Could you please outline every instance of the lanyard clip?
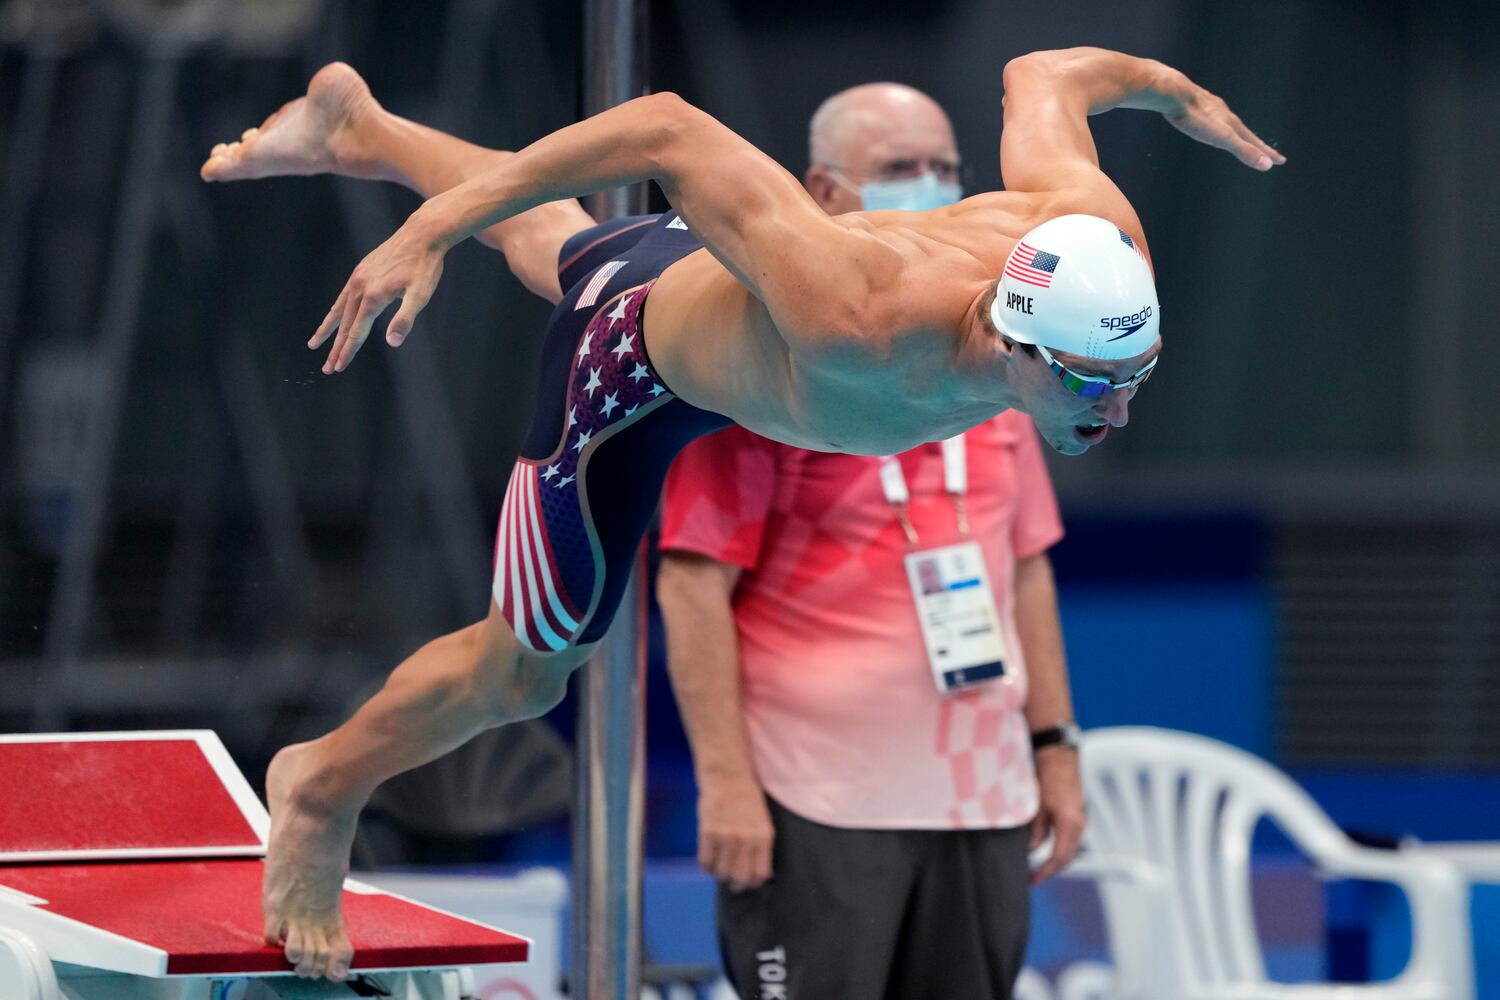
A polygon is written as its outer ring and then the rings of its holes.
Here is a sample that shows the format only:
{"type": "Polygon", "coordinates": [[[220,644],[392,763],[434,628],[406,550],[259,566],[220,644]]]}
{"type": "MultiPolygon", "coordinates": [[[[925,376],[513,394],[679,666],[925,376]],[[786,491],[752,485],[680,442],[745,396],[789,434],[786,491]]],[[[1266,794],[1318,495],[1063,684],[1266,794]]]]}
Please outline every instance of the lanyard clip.
{"type": "Polygon", "coordinates": [[[909,544],[916,546],[919,540],[918,536],[908,515],[908,510],[906,505],[901,505],[896,511],[899,522],[909,544]]]}
{"type": "Polygon", "coordinates": [[[960,535],[966,537],[971,533],[964,494],[953,494],[953,500],[956,514],[957,526],[960,535]]]}

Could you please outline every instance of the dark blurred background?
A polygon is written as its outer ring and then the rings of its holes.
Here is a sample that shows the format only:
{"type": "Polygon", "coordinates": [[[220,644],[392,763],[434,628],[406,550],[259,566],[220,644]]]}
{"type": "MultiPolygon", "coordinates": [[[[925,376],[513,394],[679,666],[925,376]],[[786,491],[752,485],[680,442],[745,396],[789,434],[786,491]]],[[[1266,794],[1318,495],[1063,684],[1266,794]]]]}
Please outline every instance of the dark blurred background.
{"type": "MultiPolygon", "coordinates": [[[[1084,724],[1155,723],[1217,735],[1290,767],[1341,822],[1386,832],[1478,838],[1500,827],[1500,537],[1500,408],[1494,401],[1500,202],[1500,7],[1474,0],[1438,4],[1344,0],[1010,4],[984,0],[826,4],[785,0],[652,0],[648,80],[703,107],[799,174],[806,166],[806,120],[830,92],[865,80],[900,80],[932,93],[952,114],[975,190],[999,187],[1000,68],[1028,50],[1091,43],[1166,60],[1223,97],[1290,162],[1267,177],[1182,137],[1155,115],[1125,111],[1093,119],[1102,163],[1139,208],[1159,273],[1167,353],[1125,432],[1085,458],[1053,462],[1069,535],[1055,553],[1079,715],[1084,724]]],[[[214,727],[253,777],[280,744],[331,728],[413,647],[485,613],[494,515],[531,406],[535,348],[548,307],[523,291],[497,255],[470,242],[451,252],[441,290],[399,353],[374,341],[351,371],[330,380],[303,345],[355,264],[417,205],[413,194],[368,183],[301,177],[209,188],[196,175],[208,148],[259,122],[332,58],[352,62],[388,108],[494,147],[515,148],[577,116],[581,19],[577,3],[535,0],[405,3],[346,0],[10,0],[0,25],[0,730],[214,727]]],[[[488,789],[536,800],[495,820],[484,857],[563,856],[566,826],[542,822],[566,799],[566,754],[547,728],[528,742],[537,770],[507,768],[488,789]]],[[[651,851],[693,853],[692,777],[656,642],[650,674],[651,851]]],[[[547,724],[567,739],[572,719],[566,703],[547,724]]],[[[523,751],[489,745],[471,753],[509,760],[523,751]]]]}

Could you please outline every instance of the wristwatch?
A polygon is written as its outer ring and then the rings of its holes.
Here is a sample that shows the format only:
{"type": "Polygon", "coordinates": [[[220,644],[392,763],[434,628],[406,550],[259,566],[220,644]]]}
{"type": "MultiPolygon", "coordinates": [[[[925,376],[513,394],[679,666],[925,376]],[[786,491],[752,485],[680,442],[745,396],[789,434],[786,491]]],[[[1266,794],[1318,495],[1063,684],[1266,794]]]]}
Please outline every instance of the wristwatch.
{"type": "Polygon", "coordinates": [[[1037,750],[1054,745],[1078,749],[1082,732],[1076,722],[1069,721],[1056,726],[1045,728],[1031,733],[1031,741],[1033,750],[1037,750]]]}

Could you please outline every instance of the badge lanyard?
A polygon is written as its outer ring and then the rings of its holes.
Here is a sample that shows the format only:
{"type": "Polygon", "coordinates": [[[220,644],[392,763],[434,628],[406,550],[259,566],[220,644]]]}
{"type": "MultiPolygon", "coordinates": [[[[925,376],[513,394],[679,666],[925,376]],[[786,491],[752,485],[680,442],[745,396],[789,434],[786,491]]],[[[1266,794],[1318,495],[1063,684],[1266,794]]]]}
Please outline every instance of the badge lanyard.
{"type": "MultiPolygon", "coordinates": [[[[966,538],[970,532],[966,506],[967,480],[967,461],[964,434],[943,440],[942,447],[944,474],[944,488],[954,505],[959,533],[966,538]]],[[[910,494],[899,460],[895,455],[879,457],[881,485],[887,502],[894,508],[908,542],[914,546],[918,544],[919,539],[909,516],[910,494]]]]}
{"type": "Polygon", "coordinates": [[[903,559],[930,668],[939,694],[947,695],[989,682],[1009,683],[1013,680],[1007,668],[1008,648],[981,545],[970,537],[965,502],[968,484],[964,435],[943,440],[944,490],[953,501],[962,541],[934,548],[922,548],[909,516],[910,493],[898,459],[894,455],[879,458],[883,493],[897,515],[912,549],[903,559]]]}

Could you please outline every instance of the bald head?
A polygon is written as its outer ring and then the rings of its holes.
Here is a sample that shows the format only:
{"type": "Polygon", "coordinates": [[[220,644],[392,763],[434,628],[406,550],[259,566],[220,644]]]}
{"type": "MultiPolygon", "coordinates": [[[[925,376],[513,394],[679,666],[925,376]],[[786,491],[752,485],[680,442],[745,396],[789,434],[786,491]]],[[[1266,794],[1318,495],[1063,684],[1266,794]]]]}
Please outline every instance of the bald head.
{"type": "Polygon", "coordinates": [[[861,208],[857,186],[930,169],[936,165],[956,166],[959,161],[951,124],[941,107],[925,93],[899,83],[860,84],[825,99],[811,118],[809,140],[811,165],[806,178],[809,192],[832,215],[861,208]]]}

